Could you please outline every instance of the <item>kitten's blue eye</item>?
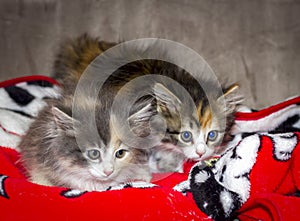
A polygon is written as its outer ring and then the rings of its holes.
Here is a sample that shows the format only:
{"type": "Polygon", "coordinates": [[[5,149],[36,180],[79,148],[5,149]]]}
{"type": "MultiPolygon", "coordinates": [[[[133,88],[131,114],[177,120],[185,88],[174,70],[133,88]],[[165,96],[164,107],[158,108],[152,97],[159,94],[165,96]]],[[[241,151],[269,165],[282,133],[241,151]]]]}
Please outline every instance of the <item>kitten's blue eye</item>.
{"type": "Polygon", "coordinates": [[[191,142],[193,139],[192,133],[188,131],[183,131],[181,134],[181,139],[185,142],[191,142]]]}
{"type": "Polygon", "coordinates": [[[99,158],[100,158],[100,151],[96,149],[92,149],[87,151],[87,155],[91,160],[95,160],[99,158]]]}
{"type": "Polygon", "coordinates": [[[218,131],[214,130],[210,131],[208,134],[208,139],[207,137],[208,141],[215,141],[218,135],[218,131]]]}

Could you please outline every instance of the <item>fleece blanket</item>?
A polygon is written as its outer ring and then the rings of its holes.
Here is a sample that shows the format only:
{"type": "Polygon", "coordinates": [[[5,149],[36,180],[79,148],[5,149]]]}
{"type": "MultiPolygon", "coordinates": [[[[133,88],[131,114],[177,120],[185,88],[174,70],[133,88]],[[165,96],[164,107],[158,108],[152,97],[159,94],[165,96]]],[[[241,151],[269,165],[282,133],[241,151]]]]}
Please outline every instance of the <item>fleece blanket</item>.
{"type": "Polygon", "coordinates": [[[192,192],[183,194],[172,187],[185,183],[191,183],[192,173],[199,166],[192,163],[185,164],[183,173],[161,174],[153,179],[154,186],[126,185],[102,192],[83,192],[60,187],[50,187],[38,185],[28,181],[20,159],[19,151],[17,145],[38,113],[46,104],[44,99],[48,97],[54,98],[60,96],[59,86],[53,79],[43,76],[32,76],[10,80],[0,83],[0,220],[52,220],[121,220],[212,220],[212,218],[233,217],[242,220],[294,220],[300,216],[300,200],[299,196],[300,182],[300,149],[299,144],[300,132],[300,96],[262,110],[254,112],[250,110],[236,114],[236,124],[233,130],[234,139],[229,145],[228,150],[209,170],[213,179],[207,179],[203,176],[197,176],[196,193],[203,193],[198,195],[192,192]],[[224,193],[230,192],[232,196],[224,197],[224,193]],[[208,188],[206,184],[210,185],[210,180],[214,188],[208,188]]]}

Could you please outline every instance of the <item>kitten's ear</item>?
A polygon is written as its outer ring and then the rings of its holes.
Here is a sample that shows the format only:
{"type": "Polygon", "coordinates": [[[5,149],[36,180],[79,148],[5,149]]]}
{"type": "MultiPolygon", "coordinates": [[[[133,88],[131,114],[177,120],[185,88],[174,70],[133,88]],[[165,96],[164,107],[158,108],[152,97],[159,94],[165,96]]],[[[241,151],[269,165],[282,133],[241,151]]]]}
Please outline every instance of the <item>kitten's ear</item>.
{"type": "Polygon", "coordinates": [[[156,83],[153,87],[153,92],[157,101],[157,111],[165,115],[169,115],[178,114],[180,110],[182,104],[178,97],[169,90],[166,87],[159,83],[156,83]]]}
{"type": "Polygon", "coordinates": [[[128,118],[128,121],[132,122],[135,121],[135,122],[146,121],[150,119],[154,114],[153,109],[151,103],[147,105],[140,110],[133,114],[128,118]]]}
{"type": "Polygon", "coordinates": [[[68,115],[62,111],[58,108],[56,107],[52,107],[51,109],[52,115],[53,113],[54,118],[57,128],[58,128],[64,131],[68,134],[70,135],[74,135],[74,122],[73,118],[68,115]]]}
{"type": "Polygon", "coordinates": [[[220,97],[218,98],[218,102],[221,104],[222,101],[225,101],[226,106],[225,113],[227,114],[231,113],[235,110],[237,105],[241,103],[243,101],[243,97],[240,95],[239,94],[239,85],[237,84],[233,84],[224,90],[224,94],[220,97]]]}
{"type": "Polygon", "coordinates": [[[127,119],[131,128],[133,132],[140,136],[147,135],[145,134],[149,133],[149,123],[151,119],[151,117],[155,115],[155,112],[153,111],[153,107],[151,103],[150,103],[133,114],[127,119]]]}

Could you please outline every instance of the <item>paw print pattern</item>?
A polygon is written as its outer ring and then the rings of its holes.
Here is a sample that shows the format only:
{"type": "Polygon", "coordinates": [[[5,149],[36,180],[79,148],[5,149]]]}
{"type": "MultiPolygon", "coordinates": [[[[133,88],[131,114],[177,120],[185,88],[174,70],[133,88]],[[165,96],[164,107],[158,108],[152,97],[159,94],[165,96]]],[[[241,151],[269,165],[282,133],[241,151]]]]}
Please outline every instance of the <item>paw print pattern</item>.
{"type": "Polygon", "coordinates": [[[5,198],[9,199],[9,197],[6,191],[5,186],[5,180],[9,177],[5,175],[0,175],[0,196],[4,197],[5,198]]]}
{"type": "Polygon", "coordinates": [[[68,190],[64,190],[59,194],[62,196],[66,198],[76,198],[81,196],[87,192],[88,191],[83,191],[72,189],[66,189],[68,190]]]}
{"type": "Polygon", "coordinates": [[[273,145],[273,158],[279,161],[286,161],[290,159],[293,151],[296,146],[298,142],[298,137],[293,133],[286,133],[282,134],[277,134],[271,135],[270,133],[269,137],[272,139],[273,145]]]}
{"type": "Polygon", "coordinates": [[[188,180],[184,181],[176,185],[173,189],[176,191],[180,192],[185,195],[187,191],[188,192],[190,189],[190,182],[191,181],[188,180]]]}
{"type": "Polygon", "coordinates": [[[250,188],[250,184],[249,175],[256,161],[257,154],[261,145],[261,139],[260,135],[255,135],[247,136],[239,143],[234,147],[226,152],[219,160],[212,169],[216,180],[222,184],[226,188],[238,194],[244,202],[248,199],[249,195],[250,188]]]}
{"type": "Polygon", "coordinates": [[[158,186],[154,184],[141,181],[135,181],[137,182],[125,183],[127,184],[122,184],[115,186],[110,187],[105,191],[112,190],[120,190],[128,188],[152,188],[158,186]]]}
{"type": "Polygon", "coordinates": [[[200,171],[196,174],[194,178],[196,183],[198,183],[198,184],[206,182],[210,176],[211,176],[209,172],[205,170],[202,170],[200,171]]]}
{"type": "Polygon", "coordinates": [[[234,192],[227,189],[216,180],[210,168],[207,167],[198,171],[191,171],[196,173],[192,177],[190,185],[190,190],[196,203],[200,209],[215,220],[220,221],[229,220],[234,217],[235,213],[234,213],[241,205],[242,201],[238,194],[234,192]]]}
{"type": "MultiPolygon", "coordinates": [[[[113,190],[120,190],[128,188],[149,188],[156,187],[156,185],[154,184],[144,182],[140,181],[142,182],[135,182],[129,183],[117,185],[116,186],[112,186],[102,191],[97,191],[99,192],[103,192],[113,190]]],[[[76,198],[81,196],[88,192],[89,191],[85,191],[73,189],[67,189],[60,192],[60,195],[66,198],[76,198]]]]}

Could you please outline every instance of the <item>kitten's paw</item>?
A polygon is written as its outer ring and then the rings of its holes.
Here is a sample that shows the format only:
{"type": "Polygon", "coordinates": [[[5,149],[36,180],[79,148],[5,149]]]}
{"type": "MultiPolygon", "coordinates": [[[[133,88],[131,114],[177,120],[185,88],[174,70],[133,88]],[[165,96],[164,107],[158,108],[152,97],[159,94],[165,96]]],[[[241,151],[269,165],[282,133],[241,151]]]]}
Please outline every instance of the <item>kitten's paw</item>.
{"type": "Polygon", "coordinates": [[[183,170],[183,165],[185,157],[181,154],[176,152],[174,152],[167,150],[159,150],[155,152],[150,156],[149,164],[150,170],[152,173],[156,173],[175,172],[182,172],[183,170]]]}

